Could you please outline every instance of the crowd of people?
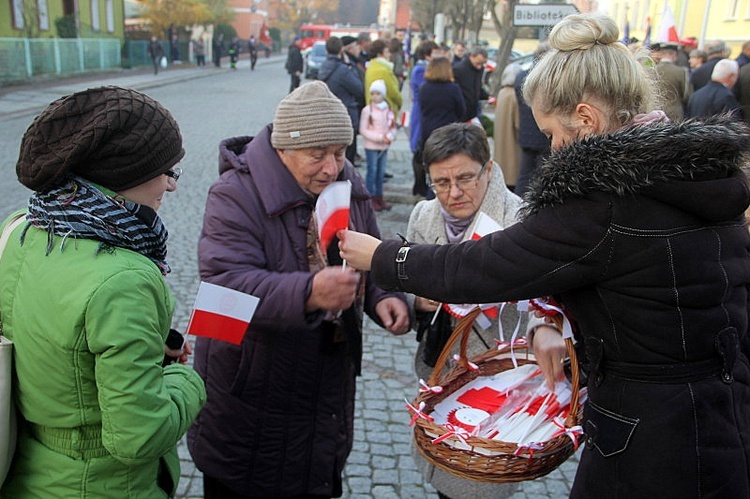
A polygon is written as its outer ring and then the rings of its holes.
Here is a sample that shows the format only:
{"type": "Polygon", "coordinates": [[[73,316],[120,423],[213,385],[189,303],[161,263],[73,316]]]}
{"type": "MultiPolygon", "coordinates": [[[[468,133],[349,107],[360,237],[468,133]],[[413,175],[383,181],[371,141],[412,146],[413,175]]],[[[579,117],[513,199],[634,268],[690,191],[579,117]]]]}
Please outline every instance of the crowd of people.
{"type": "MultiPolygon", "coordinates": [[[[415,380],[428,378],[456,323],[444,303],[496,303],[551,296],[566,314],[585,374],[588,396],[581,424],[587,439],[570,497],[750,497],[749,459],[750,397],[748,211],[750,190],[745,171],[750,152],[747,104],[750,41],[735,61],[720,40],[706,44],[704,63],[689,44],[633,48],[622,43],[614,20],[599,14],[575,14],[562,19],[538,48],[529,70],[510,63],[502,72],[496,101],[493,151],[480,118],[488,96],[483,77],[488,51],[458,41],[450,48],[427,38],[406,58],[403,29],[385,38],[329,37],[318,80],[302,84],[303,64],[299,38],[291,42],[286,63],[291,85],[268,124],[253,136],[243,133],[219,143],[218,177],[209,189],[197,247],[200,280],[260,297],[250,328],[239,344],[207,337],[171,344],[174,300],[167,284],[167,231],[157,213],[166,194],[176,191],[184,151],[179,127],[168,110],[140,91],[111,86],[88,89],[51,102],[24,133],[16,169],[19,181],[33,191],[21,225],[14,227],[0,261],[0,332],[14,342],[14,392],[21,423],[15,457],[0,493],[4,497],[173,497],[180,477],[176,443],[186,434],[191,457],[203,474],[204,498],[341,497],[344,468],[352,447],[356,378],[361,373],[364,313],[389,334],[416,333],[415,380]],[[402,241],[381,241],[376,212],[391,209],[384,197],[388,150],[396,138],[406,90],[411,93],[409,136],[416,201],[402,241]],[[324,246],[314,212],[321,193],[336,181],[350,185],[349,225],[324,246]],[[475,228],[487,216],[499,229],[477,240],[475,228]],[[366,174],[357,173],[357,135],[362,137],[366,174]]],[[[467,344],[471,354],[493,349],[498,327],[524,331],[548,385],[562,378],[567,352],[562,331],[542,317],[516,310],[476,327],[467,344]]],[[[414,450],[414,462],[441,498],[508,497],[516,486],[467,480],[435,466],[414,450]]],[[[233,65],[241,48],[236,38],[228,47],[233,65]]]]}

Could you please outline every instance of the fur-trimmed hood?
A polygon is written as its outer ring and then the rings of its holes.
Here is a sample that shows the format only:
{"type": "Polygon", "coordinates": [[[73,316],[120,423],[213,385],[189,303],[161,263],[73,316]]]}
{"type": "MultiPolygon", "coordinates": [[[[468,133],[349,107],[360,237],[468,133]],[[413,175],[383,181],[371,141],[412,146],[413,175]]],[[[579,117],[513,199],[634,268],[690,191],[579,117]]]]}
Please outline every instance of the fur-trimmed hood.
{"type": "MultiPolygon", "coordinates": [[[[662,197],[664,184],[690,183],[689,188],[700,188],[699,182],[714,182],[724,179],[733,181],[724,187],[743,197],[746,207],[750,194],[741,170],[750,157],[750,127],[722,116],[700,121],[664,122],[630,126],[609,134],[591,136],[553,152],[532,184],[526,196],[527,205],[523,211],[524,216],[532,215],[544,207],[560,204],[568,198],[583,197],[595,193],[625,196],[638,194],[662,197]]],[[[710,211],[711,207],[700,201],[684,196],[671,196],[684,209],[691,209],[686,205],[693,203],[696,211],[710,211]]]]}

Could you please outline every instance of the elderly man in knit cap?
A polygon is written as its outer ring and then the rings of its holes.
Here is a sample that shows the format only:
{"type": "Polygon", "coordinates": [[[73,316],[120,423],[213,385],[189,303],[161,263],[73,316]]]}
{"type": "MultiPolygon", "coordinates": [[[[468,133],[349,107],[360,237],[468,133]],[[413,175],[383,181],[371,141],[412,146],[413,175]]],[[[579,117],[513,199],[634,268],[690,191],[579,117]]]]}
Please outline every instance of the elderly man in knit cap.
{"type": "Polygon", "coordinates": [[[366,187],[344,155],[353,133],[347,109],[323,82],[315,81],[301,86],[280,102],[273,122],[253,137],[242,136],[225,140],[220,144],[219,178],[210,188],[198,250],[201,279],[260,297],[251,325],[240,345],[204,338],[197,339],[195,367],[206,382],[210,401],[188,434],[188,445],[196,465],[204,474],[204,498],[285,497],[339,497],[342,493],[341,474],[353,442],[355,377],[359,374],[362,350],[362,311],[391,333],[402,334],[409,330],[409,314],[403,294],[386,292],[341,264],[335,239],[328,247],[321,247],[313,212],[318,195],[334,181],[351,181],[350,226],[372,234],[379,234],[366,187]]]}
{"type": "MultiPolygon", "coordinates": [[[[167,231],[156,213],[166,192],[175,191],[180,170],[175,166],[184,155],[179,127],[167,109],[149,97],[134,90],[110,86],[81,91],[55,101],[33,121],[23,137],[16,169],[20,183],[33,190],[25,217],[4,224],[4,232],[10,236],[0,259],[0,305],[3,334],[14,342],[15,374],[13,387],[22,422],[15,456],[0,497],[133,497],[173,498],[180,475],[176,444],[195,418],[206,398],[203,382],[194,370],[164,357],[175,302],[163,276],[170,270],[166,262],[167,231]]],[[[187,346],[170,354],[184,363],[190,350],[187,346]]]]}

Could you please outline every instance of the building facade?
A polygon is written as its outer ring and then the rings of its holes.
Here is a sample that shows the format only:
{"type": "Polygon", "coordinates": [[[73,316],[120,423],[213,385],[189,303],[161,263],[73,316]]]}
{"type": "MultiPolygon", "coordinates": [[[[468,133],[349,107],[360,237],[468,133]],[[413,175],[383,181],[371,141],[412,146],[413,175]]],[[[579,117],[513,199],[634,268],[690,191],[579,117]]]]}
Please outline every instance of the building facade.
{"type": "Polygon", "coordinates": [[[654,42],[658,41],[658,35],[664,23],[670,24],[670,14],[679,38],[695,37],[702,48],[708,40],[723,40],[732,50],[730,57],[735,58],[740,54],[742,44],[750,39],[750,0],[612,0],[606,13],[616,21],[623,33],[627,22],[631,36],[643,41],[650,25],[650,40],[654,42]]]}
{"type": "Polygon", "coordinates": [[[124,38],[124,9],[123,0],[8,0],[0,4],[0,37],[19,38],[46,38],[69,37],[86,38],[124,38]],[[68,34],[60,33],[61,29],[68,34]]]}

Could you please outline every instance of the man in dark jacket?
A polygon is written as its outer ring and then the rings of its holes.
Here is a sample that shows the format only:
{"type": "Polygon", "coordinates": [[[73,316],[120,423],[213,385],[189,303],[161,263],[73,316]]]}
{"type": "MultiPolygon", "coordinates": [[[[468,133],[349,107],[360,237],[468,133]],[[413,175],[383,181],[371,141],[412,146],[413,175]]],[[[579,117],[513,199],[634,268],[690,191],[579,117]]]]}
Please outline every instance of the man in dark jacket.
{"type": "Polygon", "coordinates": [[[356,139],[359,128],[360,113],[364,103],[364,85],[354,64],[346,62],[342,57],[343,44],[341,39],[337,37],[330,37],[326,42],[327,57],[319,69],[318,79],[326,83],[333,94],[339,98],[347,109],[352,123],[354,140],[346,149],[346,158],[354,164],[356,153],[356,139]]]}
{"type": "Polygon", "coordinates": [[[289,93],[290,93],[300,86],[301,79],[301,75],[304,69],[304,63],[300,48],[300,39],[297,35],[289,47],[285,67],[291,78],[290,88],[289,93]]]}
{"type": "MultiPolygon", "coordinates": [[[[523,70],[517,76],[515,82],[516,97],[519,109],[519,122],[518,141],[521,152],[519,174],[514,192],[518,196],[523,197],[530,183],[538,174],[542,164],[550,154],[550,140],[539,129],[533,115],[531,108],[525,101],[522,94],[523,83],[530,70],[523,70]]],[[[543,40],[534,51],[534,58],[537,62],[549,49],[549,43],[543,40]]]]}
{"type": "Polygon", "coordinates": [[[708,118],[712,116],[728,113],[738,120],[742,120],[742,112],[739,104],[731,90],[737,81],[738,77],[738,65],[735,60],[727,59],[719,60],[713,70],[711,82],[693,94],[688,103],[687,116],[695,118],[708,118]]]}
{"type": "Polygon", "coordinates": [[[161,62],[162,57],[164,57],[164,52],[163,48],[161,44],[158,40],[156,36],[152,36],[148,46],[148,53],[152,61],[154,69],[154,75],[158,74],[158,72],[161,62]]]}
{"type": "Polygon", "coordinates": [[[454,79],[461,89],[464,99],[466,110],[464,115],[460,121],[466,122],[470,121],[478,116],[479,112],[480,101],[487,100],[489,96],[482,86],[482,79],[484,68],[488,58],[487,51],[481,47],[474,47],[465,58],[453,67],[454,79]]]}
{"type": "Polygon", "coordinates": [[[188,447],[197,466],[204,474],[204,499],[248,497],[339,497],[342,493],[341,474],[352,445],[356,377],[360,370],[362,350],[362,312],[396,335],[409,331],[409,314],[403,294],[382,291],[358,273],[342,267],[335,239],[328,248],[322,247],[313,213],[318,195],[335,181],[351,182],[350,225],[376,236],[379,232],[364,182],[344,156],[345,147],[353,139],[350,118],[341,101],[320,80],[303,85],[279,102],[274,122],[254,137],[235,137],[220,144],[220,177],[210,188],[198,250],[201,279],[260,297],[260,302],[241,346],[202,337],[195,344],[195,368],[205,381],[209,400],[188,434],[188,447]]]}
{"type": "Polygon", "coordinates": [[[693,85],[693,90],[696,92],[711,81],[712,73],[715,65],[729,53],[724,42],[720,40],[716,40],[707,43],[705,49],[708,60],[699,67],[695,69],[691,76],[691,82],[693,85]]]}

